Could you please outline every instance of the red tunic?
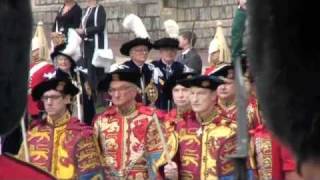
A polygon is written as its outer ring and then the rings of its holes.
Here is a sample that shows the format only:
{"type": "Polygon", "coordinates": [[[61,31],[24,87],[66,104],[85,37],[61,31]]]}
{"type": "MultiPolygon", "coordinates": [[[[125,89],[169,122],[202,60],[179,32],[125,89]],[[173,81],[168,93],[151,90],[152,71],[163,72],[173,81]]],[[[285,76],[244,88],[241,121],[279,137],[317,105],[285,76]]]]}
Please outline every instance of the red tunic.
{"type": "MultiPolygon", "coordinates": [[[[30,163],[45,171],[50,173],[58,179],[75,179],[76,177],[80,179],[85,177],[90,178],[99,176],[99,177],[103,176],[103,169],[101,163],[99,148],[94,138],[92,128],[84,124],[80,123],[80,121],[74,118],[71,118],[69,113],[66,114],[54,123],[49,117],[44,121],[34,121],[27,133],[27,140],[30,159],[30,163]]],[[[24,154],[24,147],[22,146],[19,153],[20,159],[25,159],[24,154]]]]}
{"type": "Polygon", "coordinates": [[[51,180],[56,179],[48,173],[40,169],[33,165],[22,161],[8,155],[0,155],[0,170],[1,168],[0,175],[0,179],[20,180],[21,179],[31,179],[38,180],[36,179],[47,180],[51,180]]]}
{"type": "Polygon", "coordinates": [[[260,125],[250,132],[251,136],[254,147],[257,167],[259,178],[262,179],[283,180],[286,172],[295,171],[295,162],[291,154],[288,149],[284,146],[274,137],[271,134],[264,125],[260,125]]]}

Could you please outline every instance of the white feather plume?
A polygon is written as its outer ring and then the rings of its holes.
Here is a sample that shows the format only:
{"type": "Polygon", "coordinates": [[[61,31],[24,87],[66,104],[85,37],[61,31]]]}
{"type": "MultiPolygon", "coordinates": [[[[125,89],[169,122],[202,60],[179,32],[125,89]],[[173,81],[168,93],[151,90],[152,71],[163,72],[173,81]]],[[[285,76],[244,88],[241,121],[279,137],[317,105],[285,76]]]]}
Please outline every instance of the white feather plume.
{"type": "Polygon", "coordinates": [[[128,14],[124,19],[122,24],[124,28],[125,28],[134,32],[135,36],[138,38],[148,38],[150,37],[142,21],[137,15],[133,14],[128,14]]]}
{"type": "Polygon", "coordinates": [[[165,30],[166,32],[169,36],[169,37],[174,38],[178,38],[179,34],[179,27],[177,23],[175,23],[177,22],[171,19],[167,20],[164,23],[165,30]]]}
{"type": "Polygon", "coordinates": [[[115,64],[112,64],[110,68],[110,72],[113,72],[117,70],[129,69],[129,66],[123,64],[119,64],[113,63],[115,64]]]}

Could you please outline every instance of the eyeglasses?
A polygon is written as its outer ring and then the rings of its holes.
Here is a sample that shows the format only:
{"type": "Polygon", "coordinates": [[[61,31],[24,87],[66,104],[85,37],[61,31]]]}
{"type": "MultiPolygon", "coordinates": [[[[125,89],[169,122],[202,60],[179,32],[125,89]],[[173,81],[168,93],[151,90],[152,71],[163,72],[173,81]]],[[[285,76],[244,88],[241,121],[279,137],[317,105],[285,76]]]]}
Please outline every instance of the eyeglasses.
{"type": "Polygon", "coordinates": [[[117,91],[121,93],[125,92],[126,91],[132,87],[133,86],[121,86],[123,87],[115,88],[110,88],[108,91],[109,94],[112,94],[116,92],[117,91]]]}
{"type": "Polygon", "coordinates": [[[64,95],[51,95],[49,96],[43,96],[41,97],[41,101],[45,102],[49,100],[49,99],[54,100],[56,100],[62,97],[64,95]]]}

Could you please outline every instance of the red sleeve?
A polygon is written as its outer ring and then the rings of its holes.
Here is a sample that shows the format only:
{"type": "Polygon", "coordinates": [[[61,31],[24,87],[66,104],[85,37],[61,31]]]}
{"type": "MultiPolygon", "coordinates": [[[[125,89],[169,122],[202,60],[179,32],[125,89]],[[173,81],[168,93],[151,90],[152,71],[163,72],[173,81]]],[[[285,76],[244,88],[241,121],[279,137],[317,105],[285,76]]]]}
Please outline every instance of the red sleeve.
{"type": "Polygon", "coordinates": [[[296,164],[294,158],[292,154],[285,146],[281,145],[281,151],[280,149],[281,153],[282,165],[282,170],[285,172],[291,171],[295,171],[296,169],[296,164]]]}

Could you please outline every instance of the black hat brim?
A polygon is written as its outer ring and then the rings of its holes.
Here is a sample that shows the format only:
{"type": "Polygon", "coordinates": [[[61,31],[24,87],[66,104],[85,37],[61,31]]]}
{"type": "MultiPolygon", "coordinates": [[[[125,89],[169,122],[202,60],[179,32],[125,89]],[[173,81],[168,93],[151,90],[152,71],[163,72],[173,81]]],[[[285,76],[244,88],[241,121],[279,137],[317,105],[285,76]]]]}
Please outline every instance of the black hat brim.
{"type": "Polygon", "coordinates": [[[79,89],[71,83],[71,81],[64,80],[58,79],[53,79],[51,80],[45,81],[37,85],[32,91],[32,96],[35,101],[40,100],[42,96],[46,91],[51,90],[56,90],[56,89],[60,82],[65,82],[65,85],[62,91],[63,94],[68,95],[75,96],[79,91],[79,89]]]}
{"type": "Polygon", "coordinates": [[[149,52],[153,47],[153,45],[148,38],[136,38],[134,39],[129,41],[125,43],[121,46],[120,51],[122,55],[129,56],[130,54],[131,47],[132,48],[136,46],[143,45],[144,45],[148,48],[149,52]]]}
{"type": "Polygon", "coordinates": [[[183,86],[184,86],[188,88],[192,87],[196,87],[208,89],[215,91],[219,85],[223,84],[223,81],[220,79],[214,76],[209,76],[199,75],[201,76],[196,76],[192,78],[183,80],[182,79],[179,83],[183,86]]]}
{"type": "Polygon", "coordinates": [[[69,60],[71,63],[71,67],[75,67],[76,65],[76,64],[73,58],[70,56],[61,52],[58,50],[53,50],[55,51],[51,53],[50,56],[51,57],[53,64],[55,59],[55,58],[60,55],[64,56],[69,59],[69,60]]]}
{"type": "Polygon", "coordinates": [[[180,50],[183,49],[179,47],[179,41],[177,39],[173,38],[162,38],[154,42],[154,48],[158,50],[159,50],[163,48],[168,48],[180,50]]]}
{"type": "Polygon", "coordinates": [[[109,73],[99,82],[98,86],[98,90],[101,91],[106,91],[109,89],[110,85],[111,82],[116,80],[119,81],[126,81],[136,85],[139,87],[140,87],[140,73],[134,72],[126,72],[116,71],[114,72],[109,73]]]}
{"type": "Polygon", "coordinates": [[[189,77],[192,77],[196,75],[197,74],[193,73],[189,72],[191,73],[185,73],[179,74],[175,76],[172,76],[165,82],[164,87],[164,93],[168,95],[167,96],[171,99],[172,99],[172,91],[174,87],[178,85],[182,85],[183,86],[180,82],[184,80],[189,77]]]}

